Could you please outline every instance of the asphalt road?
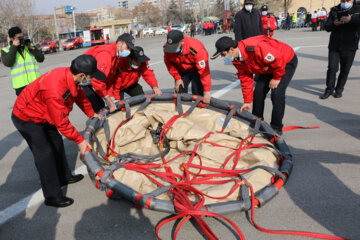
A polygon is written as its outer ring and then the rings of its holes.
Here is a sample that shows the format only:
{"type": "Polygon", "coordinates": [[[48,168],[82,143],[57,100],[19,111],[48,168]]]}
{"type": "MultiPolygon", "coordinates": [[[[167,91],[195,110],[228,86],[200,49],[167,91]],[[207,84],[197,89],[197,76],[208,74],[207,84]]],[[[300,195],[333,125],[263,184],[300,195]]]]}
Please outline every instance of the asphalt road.
{"type": "MultiPolygon", "coordinates": [[[[325,32],[311,32],[307,28],[288,32],[280,31],[275,33],[275,37],[291,45],[297,52],[299,59],[298,69],[287,91],[287,106],[284,120],[285,125],[320,126],[320,129],[285,132],[284,137],[294,156],[294,167],[288,183],[273,200],[255,212],[256,222],[261,226],[272,229],[311,231],[336,235],[354,239],[360,239],[360,112],[359,104],[360,74],[360,55],[356,57],[342,98],[338,99],[331,97],[327,100],[319,100],[318,95],[324,91],[327,65],[327,46],[329,34],[325,32]]],[[[48,207],[43,204],[38,175],[34,165],[32,154],[23,139],[13,126],[10,117],[16,94],[11,87],[10,70],[1,64],[0,69],[0,233],[0,239],[8,240],[37,239],[155,239],[154,228],[158,222],[169,214],[152,211],[134,209],[129,202],[108,200],[104,194],[95,188],[87,175],[84,180],[65,189],[67,195],[75,199],[75,203],[71,206],[63,209],[48,207]]],[[[242,102],[241,90],[234,75],[236,69],[232,66],[224,66],[221,60],[210,61],[210,66],[213,84],[211,93],[221,99],[242,102]],[[227,92],[219,91],[230,85],[235,87],[227,92]]],[[[136,40],[136,45],[142,46],[149,57],[161,88],[165,91],[173,91],[173,81],[162,61],[162,46],[165,41],[165,37],[157,37],[136,40]]],[[[272,235],[259,232],[249,223],[247,214],[242,211],[225,215],[240,227],[247,239],[255,240],[266,239],[306,239],[301,237],[272,235]]],[[[86,50],[84,49],[70,51],[46,55],[45,63],[39,64],[42,74],[56,67],[69,66],[72,59],[86,50]]],[[[79,158],[76,144],[65,140],[65,146],[69,162],[72,168],[80,172],[85,170],[79,158]]],[[[220,221],[210,218],[205,219],[220,239],[236,239],[231,231],[220,221]]],[[[190,223],[186,223],[180,231],[178,239],[203,239],[202,234],[190,223]]],[[[86,117],[75,107],[70,119],[79,130],[85,129],[86,117]]],[[[197,37],[204,43],[211,55],[215,50],[215,42],[221,35],[197,37]]],[[[164,239],[169,239],[174,228],[172,223],[162,229],[160,236],[164,239]]],[[[267,99],[265,120],[270,122],[271,110],[271,101],[267,99]]],[[[144,80],[140,80],[145,90],[150,91],[144,80]]]]}

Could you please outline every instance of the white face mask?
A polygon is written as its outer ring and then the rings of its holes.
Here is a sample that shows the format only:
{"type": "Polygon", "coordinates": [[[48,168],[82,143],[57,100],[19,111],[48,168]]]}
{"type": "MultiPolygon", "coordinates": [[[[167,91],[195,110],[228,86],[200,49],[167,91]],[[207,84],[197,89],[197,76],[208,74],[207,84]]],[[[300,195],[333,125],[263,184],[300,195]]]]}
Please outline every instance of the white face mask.
{"type": "Polygon", "coordinates": [[[137,69],[139,68],[139,66],[133,64],[129,65],[132,67],[130,68],[137,69]]]}
{"type": "Polygon", "coordinates": [[[87,78],[85,77],[79,84],[79,86],[85,86],[89,85],[92,81],[92,78],[88,79],[87,82],[83,83],[83,80],[87,78]]]}
{"type": "Polygon", "coordinates": [[[248,12],[252,12],[251,11],[253,7],[252,5],[246,5],[245,8],[248,12]]]}

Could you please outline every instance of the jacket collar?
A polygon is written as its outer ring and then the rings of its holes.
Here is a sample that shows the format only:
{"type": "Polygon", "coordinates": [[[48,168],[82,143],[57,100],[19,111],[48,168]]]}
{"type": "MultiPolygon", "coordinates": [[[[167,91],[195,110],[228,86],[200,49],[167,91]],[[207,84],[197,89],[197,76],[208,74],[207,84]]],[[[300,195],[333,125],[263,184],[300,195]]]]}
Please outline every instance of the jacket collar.
{"type": "Polygon", "coordinates": [[[74,78],[70,70],[70,68],[66,68],[66,82],[67,86],[70,91],[72,96],[75,97],[78,95],[78,90],[74,80],[74,78]]]}
{"type": "Polygon", "coordinates": [[[181,53],[182,55],[186,55],[190,53],[190,46],[191,48],[190,44],[190,40],[189,37],[184,36],[184,43],[183,48],[181,53]]]}

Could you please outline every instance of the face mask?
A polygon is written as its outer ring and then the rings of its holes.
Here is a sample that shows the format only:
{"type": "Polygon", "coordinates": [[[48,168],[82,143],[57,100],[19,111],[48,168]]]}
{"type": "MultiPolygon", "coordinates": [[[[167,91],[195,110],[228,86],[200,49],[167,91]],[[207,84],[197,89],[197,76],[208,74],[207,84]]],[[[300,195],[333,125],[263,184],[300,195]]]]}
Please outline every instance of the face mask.
{"type": "Polygon", "coordinates": [[[117,55],[118,59],[120,57],[128,57],[130,55],[130,51],[128,50],[124,50],[123,52],[119,51],[117,51],[117,55]]]}
{"type": "Polygon", "coordinates": [[[139,66],[132,64],[131,63],[131,68],[136,69],[140,68],[139,67],[139,66]]]}
{"type": "Polygon", "coordinates": [[[262,11],[262,15],[265,16],[267,15],[267,11],[262,11]]]}
{"type": "Polygon", "coordinates": [[[248,12],[252,12],[251,11],[253,7],[252,5],[246,5],[245,8],[248,12]]]}
{"type": "Polygon", "coordinates": [[[353,4],[351,3],[341,3],[341,8],[343,9],[347,9],[351,8],[353,4]]]}
{"type": "Polygon", "coordinates": [[[232,65],[233,63],[231,62],[235,59],[233,57],[229,58],[231,57],[226,56],[224,57],[223,58],[224,64],[227,65],[232,65]]]}
{"type": "MultiPolygon", "coordinates": [[[[92,78],[91,78],[89,79],[88,79],[86,83],[83,83],[82,80],[79,84],[79,86],[85,86],[89,85],[92,81],[92,78]]],[[[86,78],[86,77],[85,76],[85,78],[86,78]]],[[[84,79],[83,78],[83,80],[84,80],[84,79]]]]}

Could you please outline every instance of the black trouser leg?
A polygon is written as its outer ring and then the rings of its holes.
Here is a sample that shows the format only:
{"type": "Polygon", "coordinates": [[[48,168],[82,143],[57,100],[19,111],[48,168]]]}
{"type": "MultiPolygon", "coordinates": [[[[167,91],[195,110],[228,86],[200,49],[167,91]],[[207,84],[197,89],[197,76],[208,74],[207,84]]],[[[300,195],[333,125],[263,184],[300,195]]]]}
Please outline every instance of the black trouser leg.
{"type": "Polygon", "coordinates": [[[39,174],[42,188],[45,199],[60,199],[63,195],[60,188],[60,185],[57,166],[56,149],[55,151],[51,143],[57,142],[56,138],[49,140],[53,133],[49,133],[47,129],[44,124],[37,124],[31,121],[23,121],[12,114],[12,120],[15,126],[24,138],[28,144],[34,156],[35,164],[39,174]]]}
{"type": "Polygon", "coordinates": [[[120,92],[120,99],[122,100],[124,97],[124,93],[126,93],[130,95],[131,97],[139,95],[143,95],[144,93],[142,86],[140,84],[136,83],[137,84],[134,84],[125,89],[120,92]]]}
{"type": "Polygon", "coordinates": [[[262,119],[264,119],[263,115],[264,111],[265,101],[266,96],[270,89],[269,87],[269,83],[271,80],[273,76],[272,74],[267,74],[263,75],[258,75],[255,77],[256,81],[253,98],[253,108],[252,113],[256,116],[262,119]]]}
{"type": "Polygon", "coordinates": [[[271,97],[273,108],[272,112],[272,116],[270,124],[271,125],[273,129],[277,130],[282,131],[283,125],[282,121],[284,116],[285,110],[285,96],[286,90],[296,70],[298,62],[297,56],[295,55],[293,59],[287,64],[285,70],[285,74],[282,78],[277,88],[272,90],[271,93],[271,97]]]}
{"type": "Polygon", "coordinates": [[[59,181],[62,186],[66,184],[68,179],[72,178],[72,174],[68,164],[68,159],[67,161],[65,150],[62,136],[59,133],[56,127],[55,126],[48,123],[44,124],[45,133],[47,133],[48,139],[52,147],[53,151],[55,155],[57,171],[58,173],[59,181]]]}
{"type": "Polygon", "coordinates": [[[101,109],[105,107],[105,105],[104,101],[96,92],[91,85],[89,85],[82,87],[82,88],[85,94],[91,103],[93,108],[96,113],[100,111],[101,109]]]}
{"type": "Polygon", "coordinates": [[[180,93],[187,93],[188,91],[188,87],[191,81],[192,89],[192,94],[195,95],[199,95],[203,96],[204,92],[202,82],[201,84],[200,76],[198,72],[181,72],[180,74],[184,83],[184,88],[181,86],[180,85],[179,92],[180,93]]]}
{"type": "Polygon", "coordinates": [[[331,92],[333,92],[335,87],[336,77],[336,73],[337,73],[339,69],[340,53],[339,51],[333,50],[329,50],[328,65],[327,75],[326,84],[326,91],[331,92]]]}
{"type": "MultiPolygon", "coordinates": [[[[293,59],[287,64],[285,70],[285,74],[282,78],[277,88],[271,91],[271,97],[273,108],[272,112],[271,125],[275,130],[281,131],[283,126],[282,121],[284,116],[285,106],[285,97],[286,89],[294,74],[298,63],[296,54],[293,59]]],[[[254,92],[253,109],[253,114],[259,118],[263,119],[263,115],[266,95],[269,91],[269,82],[272,80],[273,76],[274,75],[270,74],[265,75],[258,75],[254,92]]]]}
{"type": "Polygon", "coordinates": [[[15,89],[15,92],[17,96],[19,96],[21,92],[25,89],[26,86],[23,87],[15,89]]]}
{"type": "Polygon", "coordinates": [[[345,51],[340,51],[340,75],[339,73],[337,84],[335,89],[337,93],[342,93],[345,85],[351,68],[355,57],[356,51],[354,50],[343,50],[345,51]]]}

